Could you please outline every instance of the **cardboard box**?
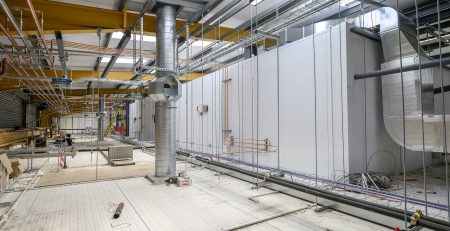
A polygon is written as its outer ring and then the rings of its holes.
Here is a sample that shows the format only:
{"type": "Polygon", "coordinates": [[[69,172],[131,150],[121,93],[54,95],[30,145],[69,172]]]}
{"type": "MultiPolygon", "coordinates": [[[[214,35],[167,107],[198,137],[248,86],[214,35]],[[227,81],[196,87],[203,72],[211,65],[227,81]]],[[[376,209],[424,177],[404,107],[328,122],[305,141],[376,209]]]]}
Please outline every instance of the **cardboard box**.
{"type": "Polygon", "coordinates": [[[9,158],[10,164],[11,162],[12,173],[9,174],[10,178],[14,178],[19,176],[23,171],[23,167],[21,166],[19,158],[9,158]]]}
{"type": "Polygon", "coordinates": [[[10,175],[13,171],[13,170],[11,166],[11,163],[8,158],[6,154],[2,154],[1,156],[0,154],[0,191],[2,191],[6,189],[6,188],[9,184],[9,173],[10,175]]]}

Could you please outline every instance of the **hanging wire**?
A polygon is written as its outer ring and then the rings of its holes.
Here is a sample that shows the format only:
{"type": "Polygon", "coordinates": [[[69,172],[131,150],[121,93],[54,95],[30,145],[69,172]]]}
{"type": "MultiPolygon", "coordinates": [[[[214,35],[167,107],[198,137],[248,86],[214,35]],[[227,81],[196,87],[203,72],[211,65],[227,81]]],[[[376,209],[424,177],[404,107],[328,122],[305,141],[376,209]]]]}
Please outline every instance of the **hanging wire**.
{"type": "MultiPolygon", "coordinates": [[[[99,87],[100,89],[100,84],[97,84],[97,90],[99,103],[98,101],[98,122],[99,120],[97,127],[97,140],[96,145],[97,143],[96,160],[96,173],[95,178],[97,182],[98,178],[98,172],[99,152],[99,140],[98,138],[103,131],[101,130],[102,126],[99,124],[103,122],[101,117],[102,115],[101,114],[102,112],[100,111],[101,107],[100,103],[103,102],[101,103],[105,104],[104,100],[101,99],[100,92],[99,87]]],[[[98,36],[98,40],[99,56],[100,58],[101,40],[101,34],[99,31],[98,36]]],[[[98,83],[100,83],[100,74],[98,71],[97,78],[98,83]]],[[[95,98],[95,94],[93,94],[93,99],[95,98]]],[[[93,108],[94,106],[94,101],[93,103],[93,108]]]]}
{"type": "MultiPolygon", "coordinates": [[[[251,82],[250,80],[251,88],[251,139],[254,139],[254,107],[254,87],[253,78],[254,80],[253,71],[253,47],[254,43],[253,43],[251,44],[250,45],[250,70],[251,82]]],[[[255,159],[254,146],[253,141],[251,145],[252,149],[251,153],[252,155],[252,171],[255,172],[255,163],[254,165],[255,159]]],[[[254,32],[253,29],[253,7],[250,7],[250,13],[251,21],[250,19],[251,25],[250,36],[252,36],[254,32]]],[[[257,177],[252,177],[253,184],[258,183],[257,177]]]]}
{"type": "MultiPolygon", "coordinates": [[[[428,215],[428,204],[427,193],[428,195],[427,189],[426,168],[425,159],[426,155],[425,150],[425,145],[424,124],[424,123],[423,100],[422,102],[421,100],[421,119],[422,141],[422,157],[423,179],[423,188],[425,205],[425,215],[428,215]]],[[[419,65],[419,80],[421,88],[423,86],[422,75],[422,66],[421,68],[422,61],[422,57],[420,53],[421,48],[420,41],[419,25],[420,25],[419,21],[418,10],[418,4],[417,0],[415,0],[415,7],[416,27],[417,49],[418,56],[419,60],[418,59],[419,65]]],[[[422,90],[420,90],[420,99],[424,99],[422,97],[422,90]]]]}
{"type": "MultiPolygon", "coordinates": [[[[448,161],[447,138],[446,115],[445,101],[444,80],[443,72],[442,69],[443,69],[442,56],[442,35],[441,24],[440,5],[440,1],[436,0],[437,6],[438,32],[439,54],[439,70],[441,78],[441,84],[442,104],[443,128],[443,132],[444,138],[443,136],[444,148],[445,170],[445,177],[447,193],[447,208],[450,208],[450,194],[448,170],[448,161]]],[[[448,216],[450,219],[450,209],[448,209],[448,216]]]]}
{"type": "Polygon", "coordinates": [[[401,38],[400,21],[400,17],[399,19],[400,14],[399,9],[398,0],[396,2],[397,18],[398,16],[397,21],[399,30],[398,31],[398,38],[400,58],[399,60],[400,62],[401,89],[402,99],[402,115],[403,137],[403,147],[400,146],[400,149],[402,161],[403,182],[404,186],[404,193],[403,197],[404,203],[404,221],[405,229],[408,229],[407,220],[407,209],[408,211],[407,204],[407,196],[406,173],[406,157],[405,155],[406,149],[405,150],[406,145],[406,132],[405,103],[404,86],[403,63],[403,59],[401,42],[402,42],[401,38]]]}
{"type": "MultiPolygon", "coordinates": [[[[259,58],[258,45],[256,40],[256,48],[257,52],[256,57],[256,142],[258,142],[259,138],[259,58]]],[[[259,149],[257,144],[256,151],[256,173],[258,176],[259,172],[259,149]]],[[[255,28],[258,28],[258,4],[256,4],[255,7],[255,18],[256,16],[255,28]]],[[[256,177],[257,184],[258,186],[259,181],[259,177],[256,177]]],[[[253,140],[252,142],[252,147],[255,142],[253,140]]],[[[258,189],[260,187],[257,187],[257,191],[258,189]]]]}
{"type": "MultiPolygon", "coordinates": [[[[277,153],[277,170],[280,171],[280,124],[280,63],[279,58],[280,60],[279,53],[279,48],[280,44],[279,43],[279,39],[276,40],[276,44],[277,68],[277,146],[278,144],[277,153]]],[[[276,12],[276,18],[278,21],[279,8],[277,5],[276,12]]]]}
{"type": "MultiPolygon", "coordinates": [[[[314,17],[311,17],[312,23],[312,30],[313,28],[312,35],[313,33],[312,38],[313,60],[313,74],[314,82],[313,80],[314,86],[314,132],[315,162],[315,187],[318,187],[318,150],[317,129],[317,84],[316,61],[315,32],[314,17]]],[[[315,199],[316,205],[318,202],[318,198],[316,195],[315,199]]]]}
{"type": "MultiPolygon", "coordinates": [[[[363,80],[364,102],[364,156],[363,161],[365,168],[365,172],[367,172],[368,171],[366,162],[367,163],[368,162],[367,157],[368,152],[367,141],[367,84],[366,79],[363,80]]],[[[366,39],[363,39],[363,73],[366,73],[366,39]]],[[[364,28],[365,26],[365,20],[364,13],[363,2],[360,2],[360,7],[361,11],[360,16],[362,19],[362,24],[364,28]]]]}
{"type": "Polygon", "coordinates": [[[189,82],[191,89],[191,98],[190,102],[191,104],[190,109],[191,115],[190,117],[191,121],[190,126],[191,124],[191,150],[194,151],[194,143],[195,139],[194,134],[194,123],[193,112],[194,104],[193,106],[194,94],[194,86],[193,82],[189,82]]]}
{"type": "MultiPolygon", "coordinates": [[[[219,121],[216,120],[217,114],[217,109],[218,108],[214,107],[212,119],[212,143],[212,154],[216,156],[217,161],[220,161],[219,155],[215,147],[217,144],[217,136],[216,132],[217,122],[219,121]],[[214,136],[215,134],[215,138],[214,136]]],[[[217,71],[216,71],[211,75],[213,75],[212,80],[212,99],[213,97],[212,103],[213,101],[212,105],[219,105],[221,104],[217,104],[216,99],[217,99],[215,86],[216,86],[217,71]]],[[[217,38],[217,26],[214,30],[215,38],[217,38]]],[[[219,20],[219,29],[220,27],[220,18],[219,20]]],[[[220,28],[219,30],[219,35],[220,33],[220,28]]]]}
{"type": "MultiPolygon", "coordinates": [[[[204,154],[204,120],[202,117],[201,122],[201,152],[203,156],[204,154]]],[[[201,33],[202,41],[201,45],[202,51],[201,55],[203,60],[204,52],[204,25],[205,24],[201,23],[201,33]]],[[[202,107],[204,104],[204,78],[201,78],[201,101],[202,107]]],[[[204,74],[204,65],[202,65],[202,74],[204,74]]]]}
{"type": "MultiPolygon", "coordinates": [[[[242,122],[243,116],[243,92],[241,92],[242,86],[241,88],[241,84],[243,84],[243,77],[242,79],[243,73],[240,72],[243,70],[243,65],[244,61],[240,62],[239,61],[237,65],[238,71],[237,69],[238,79],[237,89],[238,93],[238,133],[239,137],[243,137],[243,120],[242,122]]],[[[239,59],[243,59],[244,57],[244,52],[241,53],[242,49],[238,50],[238,55],[239,59]]],[[[242,146],[240,146],[239,149],[239,161],[242,161],[242,146]]],[[[238,32],[238,37],[240,36],[240,32],[238,32]]]]}
{"type": "MultiPolygon", "coordinates": [[[[344,127],[344,105],[343,80],[344,82],[343,76],[342,65],[343,67],[342,58],[342,39],[341,18],[341,3],[342,1],[340,0],[338,5],[339,17],[339,22],[338,20],[339,26],[339,60],[340,64],[339,68],[340,74],[340,93],[341,113],[341,131],[342,151],[342,157],[343,175],[346,175],[345,154],[345,148],[344,127]]],[[[345,195],[345,190],[344,193],[345,195]]]]}
{"type": "Polygon", "coordinates": [[[215,86],[217,86],[216,79],[217,81],[217,72],[214,72],[213,74],[213,78],[211,82],[212,88],[212,99],[213,97],[212,105],[214,105],[213,109],[212,124],[212,143],[211,141],[212,147],[212,154],[215,155],[216,155],[217,161],[220,161],[219,155],[217,151],[217,136],[218,138],[217,129],[217,106],[215,105],[219,105],[221,104],[217,104],[217,90],[215,86]]]}
{"type": "Polygon", "coordinates": [[[335,167],[335,158],[334,160],[335,155],[334,126],[334,99],[333,80],[334,82],[333,73],[333,55],[332,36],[332,27],[330,27],[329,30],[329,37],[330,57],[330,84],[331,98],[330,96],[331,104],[331,135],[332,137],[331,144],[332,152],[331,150],[332,158],[332,164],[333,162],[332,169],[332,179],[334,179],[335,167]]]}
{"type": "MultiPolygon", "coordinates": [[[[187,22],[186,25],[186,40],[185,44],[186,48],[186,64],[187,72],[186,77],[190,76],[189,75],[189,64],[190,58],[189,47],[190,27],[190,22],[187,22]]],[[[186,121],[185,141],[186,141],[185,145],[185,149],[188,150],[188,106],[189,92],[188,83],[187,83],[184,85],[186,90],[185,99],[186,121]]]]}

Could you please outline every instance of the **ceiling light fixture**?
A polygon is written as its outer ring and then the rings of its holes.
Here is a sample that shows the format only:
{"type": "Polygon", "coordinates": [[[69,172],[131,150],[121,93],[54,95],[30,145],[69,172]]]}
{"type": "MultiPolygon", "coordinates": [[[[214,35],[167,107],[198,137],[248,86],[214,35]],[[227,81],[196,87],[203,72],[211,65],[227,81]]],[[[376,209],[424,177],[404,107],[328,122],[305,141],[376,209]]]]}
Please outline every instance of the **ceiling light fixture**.
{"type": "MultiPolygon", "coordinates": [[[[119,58],[121,57],[117,58],[116,63],[121,64],[132,64],[134,63],[132,58],[119,58]]],[[[101,61],[102,63],[106,63],[110,61],[111,58],[109,57],[103,57],[101,61]]],[[[144,62],[148,61],[150,59],[144,59],[144,62]]]]}
{"type": "MultiPolygon", "coordinates": [[[[143,35],[143,39],[141,40],[148,42],[156,42],[156,37],[154,36],[143,35]]],[[[121,31],[117,32],[113,32],[111,38],[116,39],[121,39],[123,36],[123,32],[119,32],[121,31]]],[[[140,40],[140,35],[136,35],[136,40],[140,40]]]]}
{"type": "Polygon", "coordinates": [[[356,0],[342,0],[338,3],[342,6],[348,7],[348,6],[357,2],[356,0]]]}
{"type": "Polygon", "coordinates": [[[192,42],[192,40],[191,41],[192,43],[191,44],[192,46],[197,47],[205,47],[211,44],[213,42],[202,40],[196,40],[192,42]]]}
{"type": "Polygon", "coordinates": [[[263,1],[265,0],[253,0],[249,3],[254,6],[255,6],[262,2],[263,1]]]}

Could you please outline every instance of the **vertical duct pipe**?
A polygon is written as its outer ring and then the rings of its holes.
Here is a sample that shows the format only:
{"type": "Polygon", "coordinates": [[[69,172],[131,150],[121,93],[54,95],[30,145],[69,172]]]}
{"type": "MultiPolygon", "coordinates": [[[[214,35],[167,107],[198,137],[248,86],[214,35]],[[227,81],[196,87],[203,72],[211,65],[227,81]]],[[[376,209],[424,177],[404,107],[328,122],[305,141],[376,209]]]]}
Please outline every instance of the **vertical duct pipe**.
{"type": "Polygon", "coordinates": [[[98,107],[98,141],[104,141],[104,117],[105,115],[104,110],[105,100],[103,95],[102,94],[99,98],[98,107]]]}
{"type": "MultiPolygon", "coordinates": [[[[163,4],[158,7],[156,12],[157,20],[156,46],[156,67],[162,68],[175,69],[176,65],[176,56],[175,52],[176,36],[176,21],[175,17],[176,13],[176,7],[169,5],[163,4]]],[[[167,74],[169,75],[174,73],[162,71],[157,71],[157,77],[161,77],[167,74]]]]}
{"type": "Polygon", "coordinates": [[[156,13],[157,19],[156,48],[156,62],[157,70],[155,79],[151,81],[149,85],[150,95],[155,102],[155,138],[156,144],[155,167],[155,177],[168,178],[174,178],[176,175],[176,134],[175,113],[176,111],[175,102],[181,95],[181,87],[176,75],[177,60],[176,55],[176,7],[166,4],[162,4],[158,6],[156,13]]]}

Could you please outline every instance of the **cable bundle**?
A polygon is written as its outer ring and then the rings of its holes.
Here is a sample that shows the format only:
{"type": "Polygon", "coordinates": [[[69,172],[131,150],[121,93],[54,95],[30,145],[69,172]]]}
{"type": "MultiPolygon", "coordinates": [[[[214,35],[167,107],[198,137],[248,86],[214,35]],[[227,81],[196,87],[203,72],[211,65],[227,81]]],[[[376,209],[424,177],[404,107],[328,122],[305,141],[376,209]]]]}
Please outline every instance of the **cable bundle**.
{"type": "Polygon", "coordinates": [[[376,172],[366,172],[364,173],[351,173],[345,176],[340,180],[343,180],[347,181],[351,184],[359,185],[365,187],[369,188],[382,189],[389,189],[391,186],[390,180],[388,176],[382,173],[376,172]]]}

